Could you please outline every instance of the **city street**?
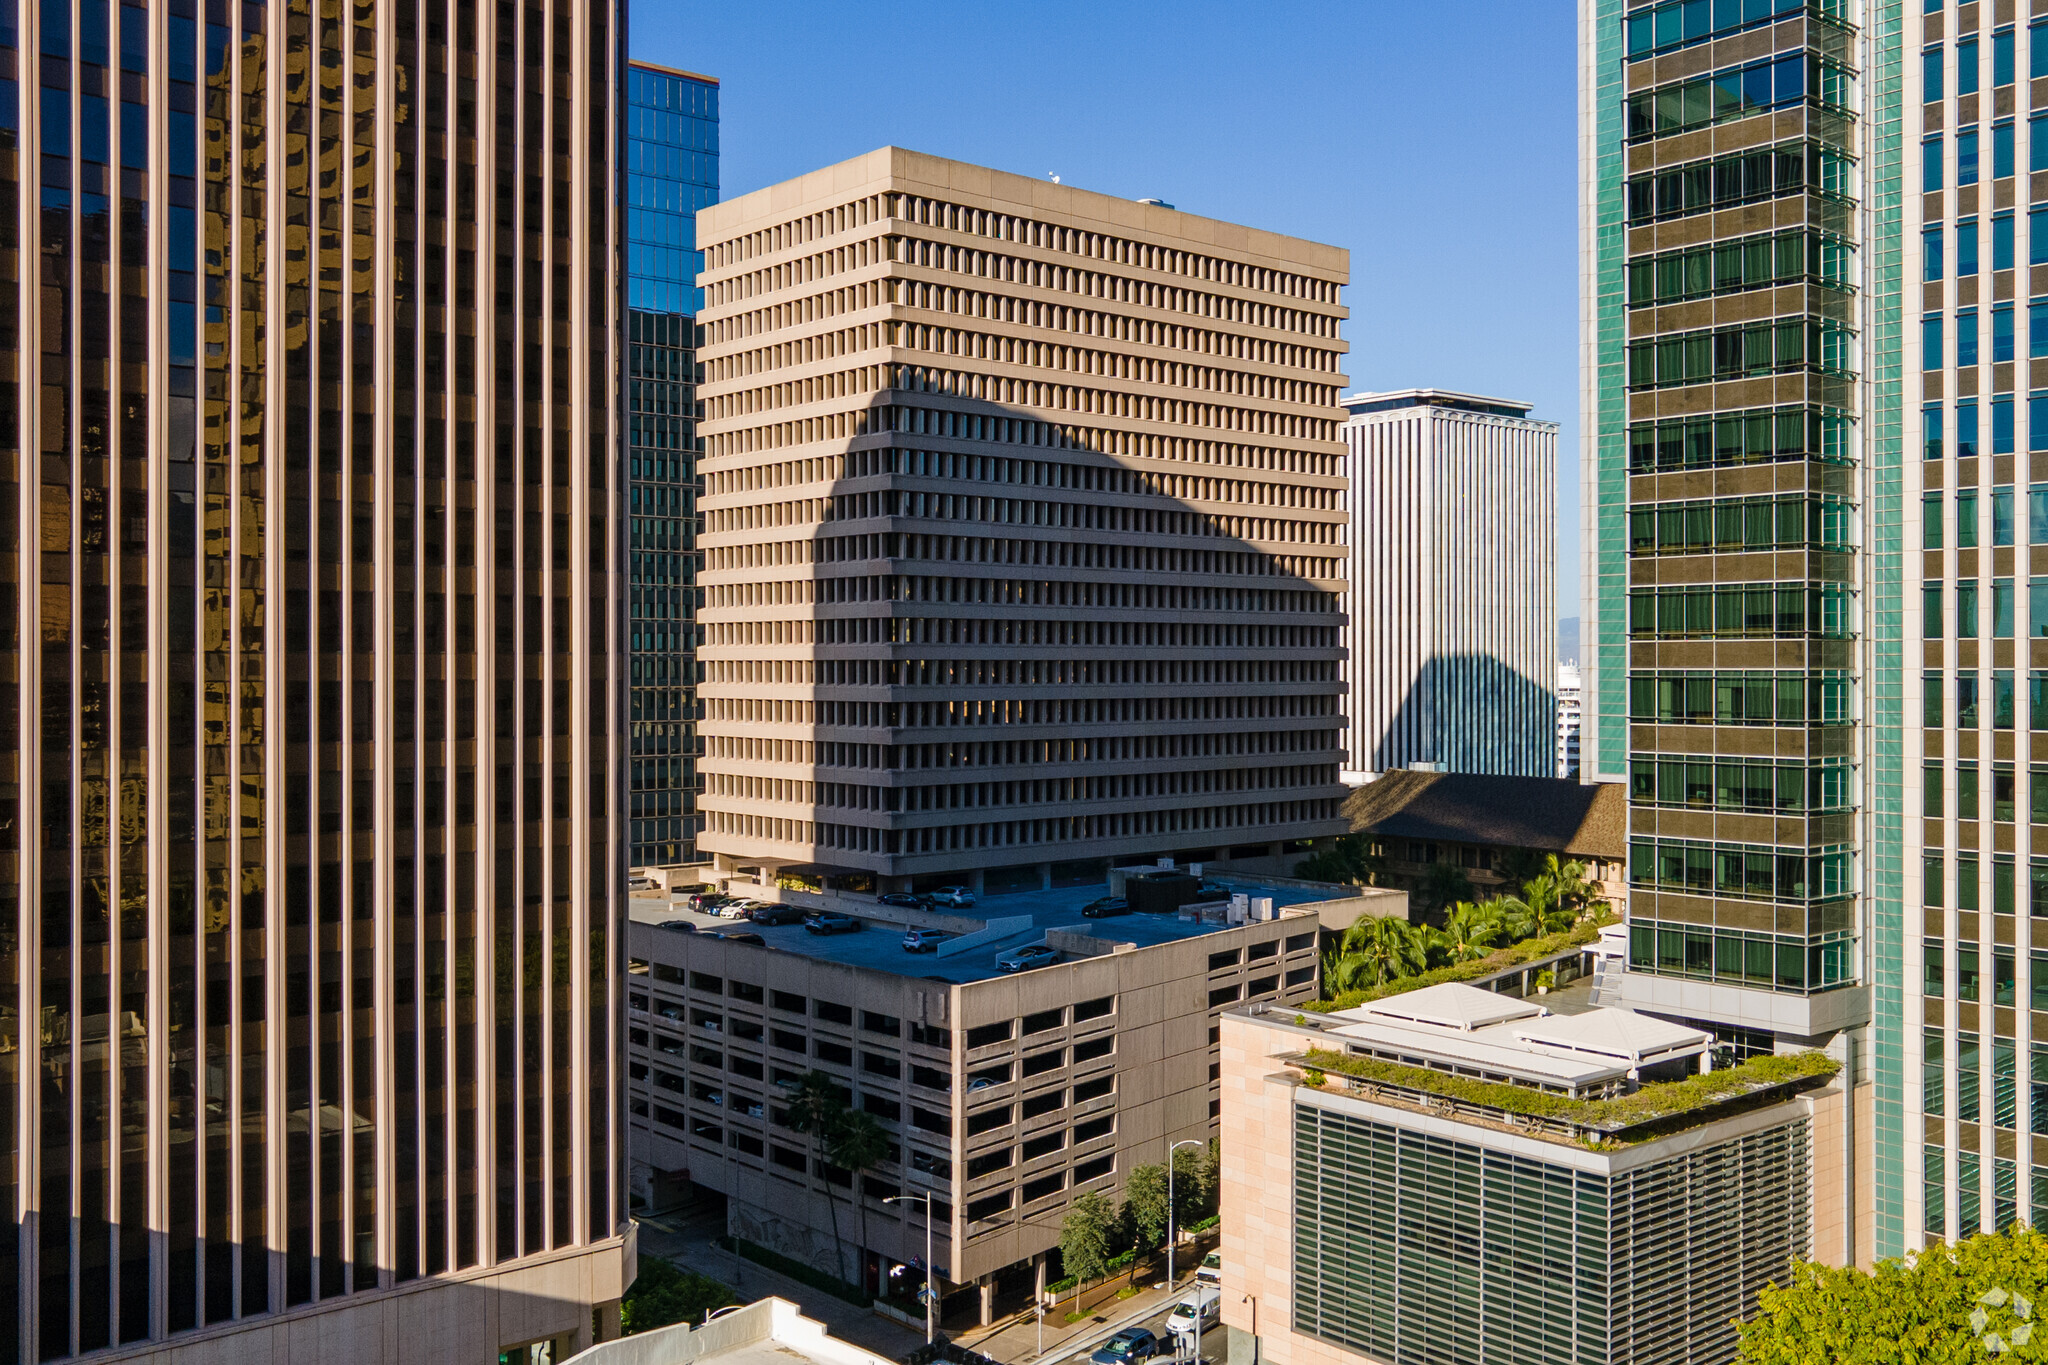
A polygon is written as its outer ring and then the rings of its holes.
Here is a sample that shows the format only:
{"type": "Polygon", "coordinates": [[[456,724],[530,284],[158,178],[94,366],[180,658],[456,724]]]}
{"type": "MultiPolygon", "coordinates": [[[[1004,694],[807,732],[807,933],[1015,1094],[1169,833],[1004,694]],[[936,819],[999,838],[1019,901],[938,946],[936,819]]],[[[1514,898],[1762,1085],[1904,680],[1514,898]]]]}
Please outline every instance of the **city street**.
{"type": "MultiPolygon", "coordinates": [[[[640,1255],[664,1258],[680,1268],[709,1276],[732,1288],[744,1302],[773,1295],[798,1304],[805,1315],[825,1324],[834,1336],[899,1361],[923,1343],[923,1334],[751,1261],[738,1260],[712,1243],[721,1228],[717,1219],[641,1215],[638,1221],[640,1255]]],[[[1170,1293],[1154,1281],[1127,1300],[1112,1300],[1080,1322],[1065,1324],[1066,1301],[1047,1309],[1042,1329],[1029,1313],[987,1329],[955,1330],[947,1334],[956,1344],[1007,1365],[1056,1365],[1082,1359],[1125,1327],[1145,1327],[1170,1345],[1164,1322],[1174,1304],[1194,1287],[1191,1263],[1183,1266],[1178,1292],[1170,1293]]],[[[1217,1329],[1212,1327],[1203,1340],[1208,1343],[1217,1329]]]]}
{"type": "MultiPolygon", "coordinates": [[[[1176,1302],[1193,1288],[1192,1273],[1182,1275],[1176,1293],[1151,1284],[1129,1299],[1105,1304],[1089,1317],[1070,1326],[1062,1321],[1066,1311],[1064,1303],[1048,1308],[1041,1325],[1028,1314],[987,1331],[977,1330],[955,1334],[957,1344],[1008,1365],[1059,1365],[1063,1362],[1082,1360],[1117,1332],[1129,1327],[1145,1327],[1171,1346],[1164,1323],[1176,1302]]],[[[1218,1329],[1212,1327],[1203,1339],[1205,1344],[1218,1329]]],[[[1171,1361],[1171,1353],[1159,1359],[1171,1361]]]]}

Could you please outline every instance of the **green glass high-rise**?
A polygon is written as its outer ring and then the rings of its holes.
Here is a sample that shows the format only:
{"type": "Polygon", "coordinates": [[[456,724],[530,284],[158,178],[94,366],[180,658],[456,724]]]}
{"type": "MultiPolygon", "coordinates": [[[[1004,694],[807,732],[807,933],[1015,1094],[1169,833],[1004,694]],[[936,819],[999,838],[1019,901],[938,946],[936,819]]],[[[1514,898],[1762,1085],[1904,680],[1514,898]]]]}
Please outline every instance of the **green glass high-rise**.
{"type": "Polygon", "coordinates": [[[1823,1047],[1841,1057],[1867,1106],[1849,1107],[1848,1170],[1816,1173],[1816,1198],[1843,1201],[1842,1236],[1815,1256],[1866,1259],[2010,1219],[2026,1172],[2028,1116],[2013,1070],[2030,1046],[2026,931],[2030,718],[2018,703],[2016,556],[2029,553],[2015,498],[2015,253],[2028,249],[2015,219],[2027,91],[2014,80],[2035,47],[2007,4],[1869,0],[1581,0],[1582,407],[1587,600],[1584,762],[1588,775],[1629,783],[1629,954],[1615,1002],[1711,1027],[1734,1053],[1823,1047]],[[1904,327],[1905,272],[1918,271],[1928,323],[1904,327]],[[1906,590],[1903,553],[1925,544],[1924,594],[1906,590]],[[1970,517],[1967,548],[1944,523],[1970,517]],[[1906,640],[1924,637],[1922,662],[1905,660],[1906,640]],[[1902,379],[1924,349],[1922,380],[1902,379]]]}
{"type": "Polygon", "coordinates": [[[629,859],[634,868],[692,862],[701,821],[697,806],[696,540],[698,474],[696,316],[702,308],[694,214],[718,198],[718,81],[634,60],[627,70],[625,423],[628,484],[628,779],[629,859]]]}

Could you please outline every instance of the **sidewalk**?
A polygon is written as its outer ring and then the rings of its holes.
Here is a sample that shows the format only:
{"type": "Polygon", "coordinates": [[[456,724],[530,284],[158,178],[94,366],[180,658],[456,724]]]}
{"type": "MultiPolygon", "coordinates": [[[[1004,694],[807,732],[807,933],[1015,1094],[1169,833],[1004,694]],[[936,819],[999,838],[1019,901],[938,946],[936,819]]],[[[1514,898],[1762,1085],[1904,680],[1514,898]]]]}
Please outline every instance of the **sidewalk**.
{"type": "Polygon", "coordinates": [[[639,1215],[639,1254],[657,1256],[683,1269],[714,1278],[730,1287],[744,1303],[772,1296],[795,1302],[806,1316],[823,1323],[832,1336],[898,1361],[923,1344],[923,1335],[837,1297],[791,1279],[770,1268],[742,1259],[737,1261],[731,1252],[716,1248],[710,1239],[723,1228],[710,1222],[677,1223],[659,1216],[639,1215]]]}
{"type": "MultiPolygon", "coordinates": [[[[1193,1287],[1193,1264],[1177,1266],[1179,1286],[1174,1291],[1163,1287],[1158,1279],[1140,1279],[1138,1293],[1127,1299],[1109,1299],[1079,1321],[1070,1325],[1063,1321],[1072,1301],[1068,1296],[1046,1309],[1043,1324],[1043,1351],[1039,1350],[1040,1326],[1030,1309],[996,1324],[955,1334],[956,1344],[1008,1365],[1054,1365],[1070,1356],[1086,1354],[1119,1329],[1165,1315],[1173,1303],[1193,1287]]],[[[1155,1276],[1163,1276],[1163,1265],[1152,1268],[1155,1276]]]]}

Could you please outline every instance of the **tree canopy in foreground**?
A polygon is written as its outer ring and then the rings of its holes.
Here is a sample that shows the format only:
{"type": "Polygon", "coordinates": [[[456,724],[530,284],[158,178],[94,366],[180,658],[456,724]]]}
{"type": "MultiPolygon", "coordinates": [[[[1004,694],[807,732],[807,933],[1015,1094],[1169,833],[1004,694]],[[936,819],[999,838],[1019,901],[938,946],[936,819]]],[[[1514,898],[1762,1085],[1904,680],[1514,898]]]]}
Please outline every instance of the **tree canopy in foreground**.
{"type": "Polygon", "coordinates": [[[1940,1244],[1909,1257],[1879,1262],[1871,1272],[1799,1262],[1788,1283],[1765,1288],[1757,1317],[1740,1325],[1740,1359],[1747,1365],[1807,1365],[1818,1360],[1850,1365],[1945,1365],[1951,1362],[2048,1361],[2048,1245],[2048,1237],[2020,1223],[2004,1233],[1979,1235],[1954,1245],[1940,1244]]]}

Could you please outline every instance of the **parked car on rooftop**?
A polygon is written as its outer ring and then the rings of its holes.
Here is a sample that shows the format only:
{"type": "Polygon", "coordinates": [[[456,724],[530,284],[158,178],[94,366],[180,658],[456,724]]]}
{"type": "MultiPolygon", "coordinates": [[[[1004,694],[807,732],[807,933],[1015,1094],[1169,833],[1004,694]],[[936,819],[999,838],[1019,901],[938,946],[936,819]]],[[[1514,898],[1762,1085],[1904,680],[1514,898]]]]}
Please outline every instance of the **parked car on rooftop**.
{"type": "Polygon", "coordinates": [[[1021,947],[997,959],[996,965],[998,972],[1007,974],[1052,964],[1059,960],[1059,951],[1044,944],[1021,947]]]}
{"type": "Polygon", "coordinates": [[[905,933],[902,943],[903,949],[907,952],[935,952],[939,944],[957,936],[949,931],[925,928],[912,928],[905,933]]]}

